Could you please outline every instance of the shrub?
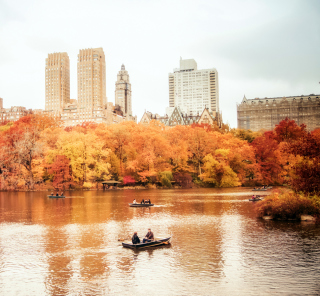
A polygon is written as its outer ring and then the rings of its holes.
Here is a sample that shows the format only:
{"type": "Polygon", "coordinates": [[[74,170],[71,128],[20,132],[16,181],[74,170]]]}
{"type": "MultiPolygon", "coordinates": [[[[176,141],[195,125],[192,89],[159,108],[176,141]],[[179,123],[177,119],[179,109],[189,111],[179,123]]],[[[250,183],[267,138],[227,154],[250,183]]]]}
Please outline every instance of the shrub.
{"type": "Polygon", "coordinates": [[[175,173],[173,177],[174,177],[174,181],[183,188],[191,188],[193,183],[192,182],[192,178],[190,174],[186,173],[175,173]]]}
{"type": "Polygon", "coordinates": [[[271,215],[276,219],[281,219],[285,220],[292,219],[300,219],[300,216],[304,214],[316,216],[320,215],[320,196],[312,196],[312,197],[290,191],[291,192],[274,192],[256,205],[256,210],[259,217],[267,215],[271,215]]]}
{"type": "Polygon", "coordinates": [[[126,185],[134,185],[136,181],[135,180],[132,176],[127,176],[123,177],[123,184],[126,185]]]}
{"type": "Polygon", "coordinates": [[[172,188],[172,186],[171,182],[173,178],[172,172],[170,171],[163,171],[165,172],[160,172],[159,174],[159,178],[162,185],[163,186],[168,188],[172,188]]]}

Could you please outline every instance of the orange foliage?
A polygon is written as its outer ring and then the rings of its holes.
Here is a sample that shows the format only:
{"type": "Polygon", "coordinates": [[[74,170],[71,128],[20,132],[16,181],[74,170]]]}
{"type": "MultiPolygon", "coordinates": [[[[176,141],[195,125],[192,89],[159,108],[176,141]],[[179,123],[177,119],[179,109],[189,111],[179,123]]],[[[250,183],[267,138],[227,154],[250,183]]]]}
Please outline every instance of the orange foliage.
{"type": "MultiPolygon", "coordinates": [[[[318,157],[309,153],[318,153],[320,144],[320,129],[307,134],[304,126],[297,126],[294,122],[287,119],[279,123],[273,131],[268,131],[262,134],[241,130],[232,130],[226,125],[223,129],[206,124],[168,128],[157,121],[151,121],[149,125],[142,125],[129,121],[109,126],[88,122],[74,127],[62,128],[61,120],[45,115],[29,115],[0,129],[0,189],[32,188],[41,183],[55,186],[74,185],[78,187],[110,179],[123,180],[130,176],[139,183],[159,182],[163,172],[175,174],[176,185],[190,187],[192,179],[209,183],[213,186],[237,186],[241,184],[281,184],[299,180],[297,174],[304,178],[303,184],[308,184],[307,171],[302,169],[302,165],[308,163],[308,168],[313,166],[315,175],[318,171],[318,157]]],[[[308,188],[317,184],[314,180],[308,188]]]]}

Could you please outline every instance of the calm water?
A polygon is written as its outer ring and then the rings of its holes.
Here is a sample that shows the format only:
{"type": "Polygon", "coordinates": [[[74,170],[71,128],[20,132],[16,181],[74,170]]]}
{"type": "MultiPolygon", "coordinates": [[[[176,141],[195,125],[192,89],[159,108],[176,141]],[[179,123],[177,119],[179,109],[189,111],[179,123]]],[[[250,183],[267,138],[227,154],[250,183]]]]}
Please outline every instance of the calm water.
{"type": "Polygon", "coordinates": [[[229,189],[151,190],[134,190],[71,192],[67,199],[48,199],[45,193],[10,193],[0,192],[0,295],[271,295],[320,295],[320,227],[307,223],[265,221],[257,219],[253,211],[253,203],[247,201],[251,192],[241,188],[229,189]],[[141,238],[145,235],[149,226],[157,237],[172,236],[172,245],[138,252],[123,248],[117,239],[131,237],[135,230],[141,238]],[[135,198],[139,201],[150,197],[157,206],[150,208],[131,208],[127,205],[135,198]]]}

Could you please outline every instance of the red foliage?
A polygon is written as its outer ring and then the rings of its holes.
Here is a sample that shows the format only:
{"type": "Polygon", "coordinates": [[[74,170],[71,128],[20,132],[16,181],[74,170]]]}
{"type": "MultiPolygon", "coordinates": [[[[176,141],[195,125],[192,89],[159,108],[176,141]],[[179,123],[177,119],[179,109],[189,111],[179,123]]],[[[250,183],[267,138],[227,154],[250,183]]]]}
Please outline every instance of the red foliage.
{"type": "Polygon", "coordinates": [[[68,158],[66,156],[62,155],[58,155],[56,158],[55,162],[51,164],[49,171],[49,173],[54,175],[53,181],[53,185],[55,188],[59,188],[64,190],[68,189],[72,186],[74,185],[73,178],[71,174],[70,173],[70,162],[68,158]]]}
{"type": "Polygon", "coordinates": [[[278,142],[274,138],[274,134],[271,132],[266,132],[261,136],[256,138],[251,144],[255,149],[255,155],[257,163],[261,166],[261,175],[263,179],[263,183],[270,184],[270,183],[279,182],[281,167],[279,161],[279,151],[277,151],[278,147],[278,142]]]}
{"type": "Polygon", "coordinates": [[[286,141],[285,142],[292,140],[297,140],[304,136],[306,133],[306,125],[302,124],[299,126],[296,124],[294,120],[290,120],[289,118],[286,118],[283,120],[277,125],[276,126],[274,130],[276,134],[278,142],[286,141]]]}
{"type": "Polygon", "coordinates": [[[126,185],[134,185],[136,181],[135,180],[132,176],[124,176],[123,179],[123,184],[126,185]]]}
{"type": "Polygon", "coordinates": [[[294,189],[298,191],[309,192],[320,192],[320,137],[318,131],[316,131],[307,134],[298,141],[292,143],[289,147],[289,151],[295,155],[299,155],[303,157],[303,161],[297,164],[294,168],[296,177],[292,180],[291,184],[294,189]]]}
{"type": "Polygon", "coordinates": [[[192,178],[190,174],[186,173],[175,173],[174,175],[173,173],[173,178],[177,185],[179,185],[183,188],[191,188],[192,186],[192,178]]]}

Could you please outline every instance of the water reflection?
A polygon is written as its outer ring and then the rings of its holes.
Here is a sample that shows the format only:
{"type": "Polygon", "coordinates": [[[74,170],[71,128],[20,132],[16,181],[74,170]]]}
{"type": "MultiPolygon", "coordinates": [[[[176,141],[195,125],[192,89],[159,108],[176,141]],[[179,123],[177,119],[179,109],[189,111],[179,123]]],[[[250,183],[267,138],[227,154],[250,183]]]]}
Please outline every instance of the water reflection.
{"type": "Polygon", "coordinates": [[[247,202],[251,192],[240,188],[232,189],[214,189],[146,191],[130,190],[103,192],[70,192],[67,199],[48,199],[45,193],[36,192],[26,193],[10,193],[0,192],[0,295],[136,295],[140,294],[161,295],[223,295],[230,294],[243,295],[296,294],[303,295],[318,294],[319,290],[318,278],[320,274],[320,227],[309,223],[278,222],[258,220],[255,216],[252,203],[247,202]],[[119,238],[130,239],[135,230],[142,239],[150,226],[156,237],[172,236],[172,245],[141,251],[136,251],[122,248],[119,238]],[[157,205],[151,208],[131,208],[127,205],[134,200],[150,199],[157,205]]]}

